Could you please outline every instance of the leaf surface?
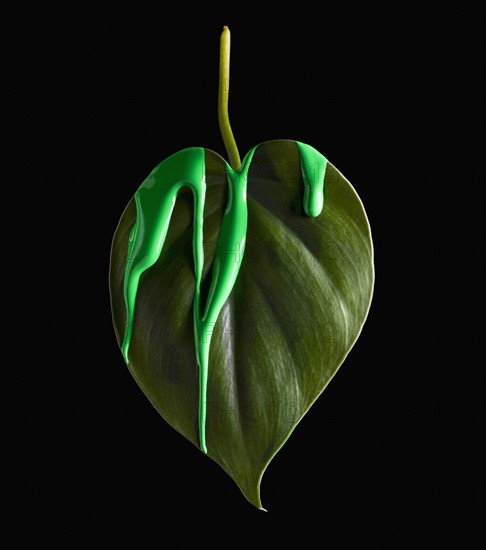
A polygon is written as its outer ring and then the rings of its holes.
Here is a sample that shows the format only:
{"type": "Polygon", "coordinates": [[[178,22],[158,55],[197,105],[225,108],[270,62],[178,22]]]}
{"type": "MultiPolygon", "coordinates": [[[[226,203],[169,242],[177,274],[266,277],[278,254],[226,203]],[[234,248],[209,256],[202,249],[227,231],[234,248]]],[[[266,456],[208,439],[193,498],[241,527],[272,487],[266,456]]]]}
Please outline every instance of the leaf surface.
{"type": "MultiPolygon", "coordinates": [[[[315,218],[306,217],[302,205],[304,187],[296,144],[292,141],[279,140],[264,143],[257,148],[248,175],[248,230],[244,258],[237,257],[231,247],[224,251],[227,261],[242,261],[236,284],[213,329],[209,360],[206,433],[208,453],[234,480],[250,503],[261,509],[260,484],[264,470],[306,412],[331,380],[358,337],[367,315],[372,295],[374,278],[372,241],[368,222],[361,201],[350,184],[331,163],[327,164],[324,187],[324,210],[315,218]]],[[[130,353],[130,371],[145,394],[164,419],[198,447],[198,379],[193,330],[193,302],[195,286],[192,245],[193,199],[190,190],[181,190],[175,206],[165,245],[157,262],[142,275],[138,291],[130,353]]],[[[204,215],[205,260],[202,299],[207,295],[219,229],[228,199],[225,162],[217,153],[206,150],[206,201],[204,215]]],[[[137,217],[133,198],[125,210],[114,235],[110,266],[110,288],[113,320],[118,343],[122,344],[126,320],[123,287],[129,235],[137,217]]]]}

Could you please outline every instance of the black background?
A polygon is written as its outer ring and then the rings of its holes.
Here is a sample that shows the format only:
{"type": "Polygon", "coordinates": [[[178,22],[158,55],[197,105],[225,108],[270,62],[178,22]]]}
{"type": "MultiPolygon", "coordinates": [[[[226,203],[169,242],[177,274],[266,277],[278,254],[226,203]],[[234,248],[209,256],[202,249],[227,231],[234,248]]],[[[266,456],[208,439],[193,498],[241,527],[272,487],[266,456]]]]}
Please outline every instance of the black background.
{"type": "MultiPolygon", "coordinates": [[[[4,291],[10,304],[4,343],[12,358],[5,356],[2,395],[5,468],[1,472],[2,491],[15,518],[25,525],[37,518],[48,535],[72,547],[83,537],[123,539],[131,530],[161,545],[170,532],[182,543],[200,538],[217,544],[217,525],[223,520],[233,532],[290,529],[305,537],[325,537],[335,528],[334,517],[349,523],[340,536],[350,535],[349,525],[366,515],[372,536],[378,537],[390,520],[399,522],[395,533],[417,533],[418,517],[469,510],[484,497],[484,458],[480,450],[484,392],[479,375],[482,367],[476,351],[483,323],[477,295],[481,280],[482,236],[475,223],[480,212],[479,188],[484,182],[483,145],[475,134],[483,120],[484,88],[479,14],[472,10],[399,8],[378,11],[322,5],[318,13],[303,4],[215,11],[203,6],[144,11],[139,5],[109,10],[97,7],[7,8],[2,17],[2,80],[4,205],[4,291]],[[315,146],[350,179],[365,204],[373,232],[376,258],[376,287],[370,314],[361,337],[341,370],[269,467],[261,486],[266,515],[250,506],[227,475],[167,425],[143,396],[126,369],[112,330],[107,278],[111,240],[122,210],[144,177],[163,158],[185,147],[199,145],[224,153],[216,116],[219,36],[224,23],[232,30],[230,116],[241,154],[265,139],[295,138],[315,146]]],[[[439,534],[456,524],[440,515],[439,534]]]]}

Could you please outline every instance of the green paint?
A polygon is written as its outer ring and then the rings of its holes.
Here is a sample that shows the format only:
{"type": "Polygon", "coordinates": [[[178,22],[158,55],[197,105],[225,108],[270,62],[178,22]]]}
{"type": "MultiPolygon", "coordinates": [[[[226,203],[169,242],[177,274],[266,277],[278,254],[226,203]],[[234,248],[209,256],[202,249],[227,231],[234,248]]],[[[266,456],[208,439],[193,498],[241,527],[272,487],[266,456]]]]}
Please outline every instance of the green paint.
{"type": "Polygon", "coordinates": [[[314,148],[306,144],[296,141],[299,150],[301,163],[302,174],[305,188],[303,201],[304,209],[307,215],[311,217],[316,217],[321,213],[324,203],[324,180],[327,163],[327,159],[314,148]]]}
{"type": "MultiPolygon", "coordinates": [[[[199,433],[201,450],[207,454],[205,433],[209,352],[212,333],[222,308],[234,287],[244,254],[248,219],[247,196],[247,177],[257,145],[245,157],[239,170],[234,170],[226,163],[228,182],[228,201],[221,225],[212,271],[212,278],[206,305],[202,314],[200,304],[200,289],[204,263],[203,232],[205,196],[206,191],[205,174],[205,149],[195,147],[182,150],[161,162],[146,179],[135,194],[137,217],[129,237],[128,252],[124,283],[124,295],[126,307],[126,326],[122,349],[125,360],[129,364],[129,350],[133,329],[137,291],[141,275],[157,261],[163,248],[174,206],[180,189],[186,186],[192,190],[194,198],[194,215],[193,244],[195,279],[194,314],[194,335],[196,356],[199,374],[199,433]]],[[[304,195],[304,209],[307,215],[315,217],[322,211],[324,198],[323,191],[325,170],[327,162],[323,156],[310,146],[296,142],[299,150],[305,190],[304,195]]]]}
{"type": "Polygon", "coordinates": [[[166,236],[174,205],[179,191],[182,187],[187,186],[194,192],[194,233],[193,242],[196,283],[198,289],[202,274],[203,256],[202,230],[205,194],[205,169],[203,148],[188,148],[177,153],[166,159],[156,167],[141,185],[135,195],[137,214],[136,222],[130,233],[126,268],[124,282],[124,294],[127,316],[125,333],[122,350],[126,363],[129,362],[128,353],[133,327],[137,291],[141,274],[155,263],[160,255],[166,236]]]}
{"type": "Polygon", "coordinates": [[[247,198],[247,180],[248,172],[256,146],[244,158],[241,167],[238,171],[234,170],[226,163],[226,168],[229,186],[228,191],[228,202],[219,233],[215,257],[212,268],[212,278],[204,314],[201,318],[199,314],[199,286],[196,286],[195,301],[195,334],[196,354],[199,367],[199,425],[200,445],[202,452],[207,453],[205,435],[206,413],[206,400],[208,373],[209,350],[212,332],[223,306],[233,289],[242,261],[245,248],[248,217],[247,198]]]}

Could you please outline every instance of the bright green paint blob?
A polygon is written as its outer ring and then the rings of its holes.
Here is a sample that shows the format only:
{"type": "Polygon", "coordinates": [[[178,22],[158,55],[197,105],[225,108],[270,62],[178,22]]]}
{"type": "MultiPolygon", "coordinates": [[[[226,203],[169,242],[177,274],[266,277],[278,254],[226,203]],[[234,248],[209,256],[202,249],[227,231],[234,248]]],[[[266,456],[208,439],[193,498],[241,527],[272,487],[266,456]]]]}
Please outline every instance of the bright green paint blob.
{"type": "MultiPolygon", "coordinates": [[[[236,171],[226,164],[229,187],[228,194],[228,202],[219,233],[215,257],[212,268],[212,279],[203,317],[195,316],[195,334],[196,352],[199,368],[199,424],[200,446],[203,452],[207,453],[205,435],[206,413],[206,401],[208,374],[209,350],[213,330],[222,308],[233,288],[241,265],[245,248],[248,217],[247,198],[247,182],[248,172],[256,146],[243,159],[240,170],[236,171]]],[[[196,307],[199,312],[199,288],[196,287],[196,307]]]]}
{"type": "MultiPolygon", "coordinates": [[[[204,263],[203,234],[204,210],[206,189],[205,176],[205,152],[203,148],[189,148],[176,153],[159,164],[146,179],[135,194],[137,217],[129,237],[127,262],[124,281],[124,295],[126,307],[126,325],[122,351],[125,361],[129,363],[129,348],[133,330],[137,291],[141,275],[157,261],[164,245],[170,221],[179,190],[186,186],[192,190],[194,198],[194,215],[193,244],[195,279],[194,314],[194,335],[196,356],[199,373],[199,433],[201,450],[207,454],[205,433],[209,352],[213,329],[223,306],[232,291],[240,269],[245,249],[248,218],[247,197],[247,179],[256,146],[244,157],[240,170],[233,170],[226,162],[226,168],[229,186],[227,207],[222,220],[212,271],[212,278],[206,305],[202,314],[200,304],[200,289],[204,263]]],[[[310,146],[297,142],[305,188],[304,197],[304,209],[307,215],[315,217],[322,211],[324,196],[323,192],[324,178],[327,161],[322,155],[310,146]]]]}
{"type": "Polygon", "coordinates": [[[196,286],[199,290],[204,259],[202,235],[203,227],[203,217],[206,187],[205,178],[204,148],[187,148],[166,159],[156,167],[141,185],[135,195],[137,214],[136,222],[130,233],[127,260],[124,281],[124,295],[126,307],[126,327],[122,350],[126,363],[129,362],[128,353],[133,327],[136,297],[141,274],[155,263],[159,257],[166,237],[171,216],[179,190],[186,185],[194,192],[194,225],[193,242],[196,286]]]}
{"type": "Polygon", "coordinates": [[[301,166],[305,189],[303,203],[306,214],[311,217],[316,217],[321,213],[324,203],[324,182],[327,160],[324,156],[311,146],[296,141],[300,154],[301,166]]]}

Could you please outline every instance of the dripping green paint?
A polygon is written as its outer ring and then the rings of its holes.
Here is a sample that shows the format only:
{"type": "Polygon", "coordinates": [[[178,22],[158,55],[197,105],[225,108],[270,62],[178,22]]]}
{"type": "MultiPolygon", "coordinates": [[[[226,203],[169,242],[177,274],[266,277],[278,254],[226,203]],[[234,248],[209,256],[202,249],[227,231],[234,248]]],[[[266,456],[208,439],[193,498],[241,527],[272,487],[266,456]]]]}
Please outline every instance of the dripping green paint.
{"type": "MultiPolygon", "coordinates": [[[[223,261],[223,246],[217,246],[211,274],[212,278],[207,301],[203,313],[200,304],[200,289],[204,263],[203,230],[206,189],[205,174],[205,149],[196,147],[182,150],[161,162],[146,179],[135,194],[137,217],[129,236],[128,251],[124,280],[124,296],[126,308],[126,324],[122,350],[125,361],[129,364],[129,351],[134,325],[136,298],[141,275],[157,261],[164,245],[173,210],[179,190],[184,187],[191,188],[194,198],[193,251],[194,256],[195,292],[193,305],[195,349],[199,380],[199,434],[201,450],[207,454],[206,435],[206,411],[209,352],[213,328],[225,303],[235,284],[244,254],[248,221],[247,192],[248,172],[257,146],[244,157],[240,170],[234,170],[226,163],[228,186],[228,202],[221,225],[218,241],[236,252],[237,262],[223,261]]],[[[306,215],[314,217],[321,213],[324,202],[324,180],[327,161],[318,151],[306,144],[295,142],[299,150],[304,189],[303,205],[306,215]]]]}

